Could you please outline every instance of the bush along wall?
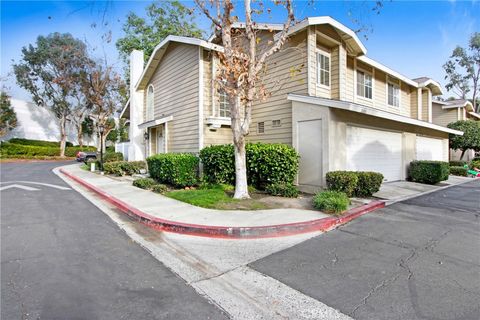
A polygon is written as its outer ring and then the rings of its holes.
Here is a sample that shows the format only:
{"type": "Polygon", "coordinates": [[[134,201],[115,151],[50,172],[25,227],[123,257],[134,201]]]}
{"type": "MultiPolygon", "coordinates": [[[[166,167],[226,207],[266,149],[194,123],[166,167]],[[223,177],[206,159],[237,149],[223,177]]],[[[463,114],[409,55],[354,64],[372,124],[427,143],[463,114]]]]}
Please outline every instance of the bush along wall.
{"type": "MultiPolygon", "coordinates": [[[[15,144],[7,142],[2,142],[0,146],[0,154],[2,158],[14,158],[18,156],[23,158],[36,157],[60,157],[60,150],[58,146],[52,147],[39,146],[19,144],[15,144]]],[[[94,147],[67,147],[65,151],[65,157],[75,157],[78,151],[94,151],[97,149],[94,147]]]]}
{"type": "Polygon", "coordinates": [[[199,158],[192,154],[186,153],[167,153],[163,154],[158,154],[147,158],[148,169],[151,177],[156,180],[162,183],[166,183],[178,187],[185,187],[194,185],[198,183],[198,172],[199,158]]]}
{"type": "Polygon", "coordinates": [[[441,161],[433,161],[421,160],[419,161],[413,161],[410,163],[409,174],[412,181],[421,183],[430,184],[435,184],[448,179],[449,171],[449,163],[441,161]]]}
{"type": "Polygon", "coordinates": [[[375,172],[349,171],[334,171],[326,173],[326,180],[328,189],[331,190],[345,193],[349,197],[355,196],[360,197],[370,197],[379,190],[384,177],[381,173],[375,172]]]}
{"type": "Polygon", "coordinates": [[[124,161],[114,161],[105,163],[103,168],[105,173],[120,176],[137,174],[142,173],[142,171],[146,170],[146,166],[147,166],[145,161],[130,161],[132,162],[124,161]]]}
{"type": "MultiPolygon", "coordinates": [[[[274,184],[292,184],[298,171],[298,164],[299,156],[295,149],[287,145],[283,144],[250,143],[246,145],[246,155],[248,183],[259,189],[264,189],[268,186],[274,184]]],[[[217,183],[235,184],[235,172],[234,149],[232,144],[226,145],[218,145],[206,147],[200,151],[200,157],[203,167],[203,171],[204,179],[211,183],[217,183]]]]}
{"type": "Polygon", "coordinates": [[[468,168],[467,168],[463,166],[451,166],[450,169],[450,174],[452,175],[461,176],[465,176],[465,178],[468,174],[468,168]]]}

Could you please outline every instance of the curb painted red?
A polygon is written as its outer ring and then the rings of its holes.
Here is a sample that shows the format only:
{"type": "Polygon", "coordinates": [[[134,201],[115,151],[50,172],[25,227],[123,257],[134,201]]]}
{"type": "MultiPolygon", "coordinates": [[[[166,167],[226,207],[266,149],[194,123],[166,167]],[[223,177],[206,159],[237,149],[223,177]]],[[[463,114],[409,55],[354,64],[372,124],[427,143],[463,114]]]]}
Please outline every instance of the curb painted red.
{"type": "Polygon", "coordinates": [[[96,193],[130,217],[148,226],[162,231],[213,238],[247,239],[279,237],[318,231],[326,231],[331,230],[360,216],[377,209],[385,207],[384,201],[374,201],[370,203],[350,210],[340,217],[330,217],[308,221],[285,224],[264,226],[240,227],[215,226],[191,224],[167,220],[156,217],[143,212],[116,198],[76,176],[60,168],[60,172],[85,187],[96,193]]]}

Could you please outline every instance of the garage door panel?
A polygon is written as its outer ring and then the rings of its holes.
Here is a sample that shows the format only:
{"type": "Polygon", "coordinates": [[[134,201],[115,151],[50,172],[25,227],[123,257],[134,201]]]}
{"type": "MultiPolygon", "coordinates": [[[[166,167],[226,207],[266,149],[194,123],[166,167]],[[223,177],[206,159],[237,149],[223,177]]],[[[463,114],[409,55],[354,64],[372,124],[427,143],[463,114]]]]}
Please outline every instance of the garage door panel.
{"type": "Polygon", "coordinates": [[[355,171],[375,171],[383,174],[386,181],[393,181],[402,179],[402,137],[401,133],[391,132],[364,128],[351,126],[347,126],[347,169],[355,171]]]}
{"type": "Polygon", "coordinates": [[[431,138],[427,137],[417,136],[416,139],[416,160],[430,160],[445,161],[444,156],[444,147],[442,139],[431,138]]]}

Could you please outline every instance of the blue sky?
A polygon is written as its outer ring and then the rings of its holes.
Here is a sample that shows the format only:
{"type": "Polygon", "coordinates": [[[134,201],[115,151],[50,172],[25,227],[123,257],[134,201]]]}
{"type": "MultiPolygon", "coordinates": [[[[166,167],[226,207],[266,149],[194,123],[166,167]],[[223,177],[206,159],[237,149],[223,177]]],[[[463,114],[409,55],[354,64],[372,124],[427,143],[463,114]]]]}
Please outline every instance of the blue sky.
{"type": "MultiPolygon", "coordinates": [[[[313,6],[304,1],[297,1],[295,5],[297,20],[308,16],[329,15],[353,29],[359,28],[351,19],[359,19],[370,30],[361,34],[360,38],[368,50],[368,56],[409,77],[429,76],[444,84],[444,75],[442,66],[456,45],[466,46],[471,32],[480,31],[479,11],[480,13],[480,1],[386,1],[379,15],[370,12],[374,2],[360,1],[316,1],[313,6]]],[[[116,39],[122,35],[121,27],[128,12],[133,11],[140,15],[144,15],[144,8],[150,1],[9,1],[1,0],[1,66],[0,73],[4,84],[12,96],[29,100],[29,95],[17,86],[11,72],[12,59],[16,61],[20,60],[22,47],[35,42],[37,35],[46,35],[52,32],[68,32],[79,38],[88,42],[95,54],[101,57],[105,55],[109,61],[121,68],[121,64],[114,44],[116,39]],[[102,45],[101,34],[112,30],[112,42],[102,45]],[[102,26],[101,21],[109,24],[102,26]],[[96,28],[91,27],[96,22],[96,28]]],[[[272,13],[267,22],[282,22],[282,14],[279,10],[272,13]]],[[[200,15],[196,20],[201,27],[208,31],[210,23],[200,15]]],[[[193,1],[185,1],[186,6],[194,7],[193,1]]]]}

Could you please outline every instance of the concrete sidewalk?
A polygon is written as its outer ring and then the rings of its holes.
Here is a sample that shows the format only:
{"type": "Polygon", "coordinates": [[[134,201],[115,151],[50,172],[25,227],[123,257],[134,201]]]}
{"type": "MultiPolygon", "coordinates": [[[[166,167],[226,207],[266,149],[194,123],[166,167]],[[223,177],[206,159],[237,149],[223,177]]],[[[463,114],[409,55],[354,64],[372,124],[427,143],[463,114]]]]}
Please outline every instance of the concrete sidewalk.
{"type": "Polygon", "coordinates": [[[474,178],[455,176],[450,175],[448,180],[444,181],[435,185],[431,185],[418,183],[407,181],[398,181],[390,182],[382,184],[380,190],[374,194],[375,197],[386,200],[387,205],[421,195],[439,190],[448,187],[465,183],[470,182],[474,180],[474,178]]]}
{"type": "Polygon", "coordinates": [[[157,218],[191,224],[237,227],[246,227],[285,224],[301,222],[325,218],[330,216],[319,211],[288,208],[289,209],[247,210],[222,210],[208,209],[195,206],[148,191],[135,187],[129,182],[121,181],[82,170],[78,165],[70,165],[61,168],[66,171],[78,177],[92,185],[144,212],[157,218]]]}

